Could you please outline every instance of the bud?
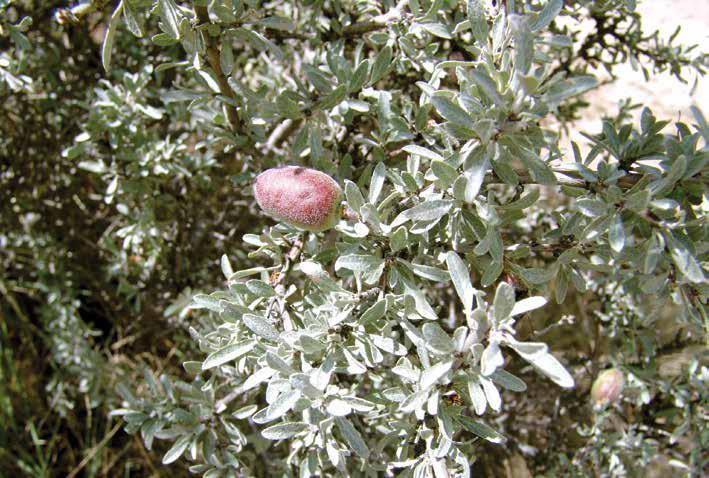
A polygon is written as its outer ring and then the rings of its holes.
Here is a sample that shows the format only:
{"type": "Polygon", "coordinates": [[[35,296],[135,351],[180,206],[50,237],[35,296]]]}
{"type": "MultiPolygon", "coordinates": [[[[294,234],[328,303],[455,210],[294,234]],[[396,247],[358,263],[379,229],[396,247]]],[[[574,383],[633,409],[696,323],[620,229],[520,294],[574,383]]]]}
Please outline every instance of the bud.
{"type": "Polygon", "coordinates": [[[624,376],[622,372],[616,369],[609,369],[600,373],[593,384],[591,391],[591,395],[592,399],[596,405],[602,405],[616,401],[619,397],[624,386],[624,376]]]}
{"type": "Polygon", "coordinates": [[[342,200],[342,191],[337,182],[327,175],[317,170],[294,166],[269,169],[258,175],[254,184],[254,192],[257,203],[267,214],[276,219],[302,229],[315,232],[322,231],[332,228],[340,219],[340,204],[342,200]]]}

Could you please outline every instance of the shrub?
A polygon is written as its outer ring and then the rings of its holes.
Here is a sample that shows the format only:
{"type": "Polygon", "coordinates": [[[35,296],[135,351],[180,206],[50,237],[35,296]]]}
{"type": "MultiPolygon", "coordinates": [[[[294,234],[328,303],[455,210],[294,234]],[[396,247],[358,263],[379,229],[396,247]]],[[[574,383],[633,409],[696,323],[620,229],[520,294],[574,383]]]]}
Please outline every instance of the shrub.
{"type": "Polygon", "coordinates": [[[2,202],[2,304],[0,409],[8,433],[0,439],[0,471],[38,476],[151,474],[160,464],[208,477],[267,476],[634,476],[654,470],[699,477],[707,464],[703,393],[706,387],[707,122],[697,107],[691,123],[657,120],[649,108],[623,103],[617,115],[599,118],[599,133],[583,133],[590,144],[564,146],[562,131],[574,128],[601,66],[613,77],[616,65],[629,60],[646,74],[669,71],[680,79],[703,76],[708,57],[694,48],[644,32],[634,1],[310,1],[306,2],[123,0],[116,5],[95,1],[73,6],[0,1],[0,94],[3,109],[0,186],[8,199],[2,202]],[[610,388],[598,384],[612,375],[624,379],[610,388]],[[583,37],[582,21],[592,21],[595,29],[583,37]]]}

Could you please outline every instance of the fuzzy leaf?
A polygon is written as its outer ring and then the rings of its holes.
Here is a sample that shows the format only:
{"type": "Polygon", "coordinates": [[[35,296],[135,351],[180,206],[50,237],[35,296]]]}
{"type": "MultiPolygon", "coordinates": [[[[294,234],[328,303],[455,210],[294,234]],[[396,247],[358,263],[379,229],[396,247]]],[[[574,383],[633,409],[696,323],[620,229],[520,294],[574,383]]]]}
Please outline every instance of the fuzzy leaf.
{"type": "Polygon", "coordinates": [[[202,364],[202,370],[207,370],[230,362],[244,355],[252,350],[257,342],[250,340],[243,342],[229,345],[210,354],[202,364]]]}

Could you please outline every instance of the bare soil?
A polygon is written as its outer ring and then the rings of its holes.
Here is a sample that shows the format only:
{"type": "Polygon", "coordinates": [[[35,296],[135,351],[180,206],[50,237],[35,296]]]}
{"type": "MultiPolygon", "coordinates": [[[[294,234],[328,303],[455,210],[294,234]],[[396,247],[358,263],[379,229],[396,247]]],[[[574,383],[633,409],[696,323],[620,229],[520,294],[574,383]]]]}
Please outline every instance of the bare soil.
{"type": "MultiPolygon", "coordinates": [[[[706,79],[698,78],[694,72],[687,72],[684,76],[687,82],[683,83],[668,73],[652,75],[650,81],[646,81],[641,71],[634,71],[629,63],[617,67],[618,81],[605,85],[587,95],[591,106],[584,111],[581,119],[574,126],[571,139],[584,146],[589,142],[578,132],[598,133],[601,129],[601,118],[605,115],[611,115],[618,111],[618,102],[629,97],[635,103],[640,103],[650,107],[658,119],[668,119],[674,121],[694,122],[690,107],[694,105],[701,109],[706,117],[709,117],[709,83],[706,79]]],[[[642,16],[643,31],[649,33],[659,30],[661,39],[668,39],[679,25],[681,29],[676,41],[685,45],[698,45],[698,51],[706,51],[709,44],[709,0],[645,0],[640,2],[637,7],[642,16]]],[[[600,79],[609,77],[605,72],[597,72],[600,79]]],[[[634,111],[634,117],[639,121],[640,109],[634,111]]],[[[669,125],[665,131],[670,132],[669,125]]]]}

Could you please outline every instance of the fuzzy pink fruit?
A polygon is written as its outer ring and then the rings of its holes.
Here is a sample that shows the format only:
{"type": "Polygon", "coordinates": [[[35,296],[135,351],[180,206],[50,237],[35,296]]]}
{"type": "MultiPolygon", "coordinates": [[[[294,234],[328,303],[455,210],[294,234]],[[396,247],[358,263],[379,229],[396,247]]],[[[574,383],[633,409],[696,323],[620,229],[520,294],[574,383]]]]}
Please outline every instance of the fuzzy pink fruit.
{"type": "Polygon", "coordinates": [[[619,398],[625,383],[624,376],[622,372],[616,369],[609,369],[600,373],[593,384],[591,392],[592,399],[597,405],[601,405],[614,402],[619,398]]]}
{"type": "Polygon", "coordinates": [[[340,204],[342,200],[342,191],[337,182],[327,175],[317,170],[295,166],[287,166],[269,169],[258,175],[254,184],[254,192],[257,203],[267,214],[276,219],[302,229],[315,232],[327,230],[335,226],[340,219],[340,204]]]}

